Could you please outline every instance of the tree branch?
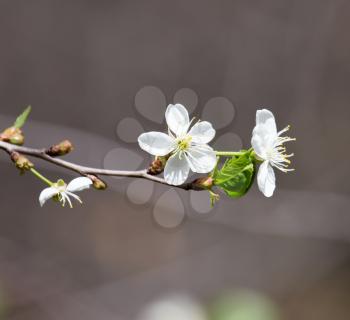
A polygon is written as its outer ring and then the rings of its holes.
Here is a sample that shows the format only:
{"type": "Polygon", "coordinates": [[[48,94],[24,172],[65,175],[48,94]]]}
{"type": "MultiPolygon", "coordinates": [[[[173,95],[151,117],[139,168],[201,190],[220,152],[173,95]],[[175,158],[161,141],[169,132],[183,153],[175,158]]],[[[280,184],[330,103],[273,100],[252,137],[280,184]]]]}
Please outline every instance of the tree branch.
{"type": "Polygon", "coordinates": [[[142,170],[135,171],[113,170],[104,169],[89,167],[84,166],[73,163],[48,155],[46,149],[38,149],[14,145],[0,140],[0,149],[6,151],[10,156],[12,152],[17,152],[21,154],[31,156],[51,163],[55,165],[75,172],[81,175],[85,176],[90,174],[95,175],[111,176],[128,177],[141,178],[162,184],[187,190],[194,190],[199,191],[204,190],[192,182],[186,183],[182,185],[176,186],[170,185],[162,178],[149,174],[146,169],[142,170]]]}

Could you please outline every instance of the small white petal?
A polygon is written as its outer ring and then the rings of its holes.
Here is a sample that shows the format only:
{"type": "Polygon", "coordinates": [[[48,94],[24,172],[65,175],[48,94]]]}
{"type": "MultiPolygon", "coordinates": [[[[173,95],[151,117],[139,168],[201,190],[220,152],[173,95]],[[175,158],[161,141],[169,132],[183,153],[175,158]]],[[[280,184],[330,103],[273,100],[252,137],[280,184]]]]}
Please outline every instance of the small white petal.
{"type": "Polygon", "coordinates": [[[271,132],[270,128],[265,125],[258,125],[254,128],[251,143],[254,150],[259,157],[263,159],[266,159],[268,151],[274,148],[274,145],[277,139],[278,138],[277,133],[271,133],[271,132]]]}
{"type": "Polygon", "coordinates": [[[187,133],[190,123],[188,112],[184,106],[180,104],[176,104],[174,105],[170,104],[167,108],[165,115],[166,121],[169,128],[174,134],[178,137],[182,136],[187,133]]]}
{"type": "Polygon", "coordinates": [[[180,157],[179,153],[177,153],[169,158],[165,166],[164,173],[164,177],[167,183],[171,184],[172,185],[179,185],[183,184],[186,180],[188,176],[190,168],[188,163],[184,154],[180,157]]]}
{"type": "Polygon", "coordinates": [[[275,176],[273,168],[270,165],[268,161],[265,161],[260,165],[258,174],[257,179],[259,189],[266,197],[270,197],[273,195],[276,185],[275,180],[275,176]]]}
{"type": "Polygon", "coordinates": [[[262,159],[266,159],[266,150],[263,139],[262,138],[260,135],[253,134],[251,141],[251,144],[256,154],[262,159]]]}
{"type": "Polygon", "coordinates": [[[191,147],[187,152],[186,157],[188,161],[190,167],[193,172],[200,173],[207,173],[213,170],[216,164],[217,160],[215,151],[209,146],[207,145],[199,145],[195,146],[191,146],[191,147]]]}
{"type": "Polygon", "coordinates": [[[205,144],[210,142],[215,136],[215,131],[210,123],[206,121],[202,121],[198,122],[193,126],[189,132],[189,134],[192,138],[192,141],[195,143],[205,144]]]}
{"type": "Polygon", "coordinates": [[[81,191],[85,189],[88,189],[93,182],[89,178],[85,177],[80,177],[71,181],[67,186],[66,190],[70,192],[76,192],[81,191]]]}
{"type": "Polygon", "coordinates": [[[51,199],[53,197],[59,193],[59,192],[56,188],[52,187],[51,187],[44,189],[40,194],[39,199],[40,205],[43,206],[47,200],[51,199]]]}
{"type": "Polygon", "coordinates": [[[261,109],[263,110],[257,110],[256,115],[256,126],[261,126],[259,125],[265,126],[265,129],[269,131],[269,133],[273,135],[277,135],[277,129],[275,120],[274,116],[271,111],[270,111],[266,109],[261,109]]]}
{"type": "Polygon", "coordinates": [[[274,116],[272,112],[266,109],[260,109],[262,110],[257,110],[256,115],[256,125],[263,124],[269,119],[274,119],[274,116]]]}
{"type": "Polygon", "coordinates": [[[251,144],[256,154],[262,159],[266,159],[267,157],[268,150],[271,150],[276,139],[274,139],[269,135],[262,135],[258,133],[255,131],[253,134],[251,141],[251,144]]]}
{"type": "Polygon", "coordinates": [[[168,135],[164,133],[158,132],[146,132],[148,133],[144,133],[139,136],[138,141],[140,148],[149,153],[156,156],[164,156],[168,154],[172,151],[173,151],[175,146],[174,143],[174,139],[168,135]]]}

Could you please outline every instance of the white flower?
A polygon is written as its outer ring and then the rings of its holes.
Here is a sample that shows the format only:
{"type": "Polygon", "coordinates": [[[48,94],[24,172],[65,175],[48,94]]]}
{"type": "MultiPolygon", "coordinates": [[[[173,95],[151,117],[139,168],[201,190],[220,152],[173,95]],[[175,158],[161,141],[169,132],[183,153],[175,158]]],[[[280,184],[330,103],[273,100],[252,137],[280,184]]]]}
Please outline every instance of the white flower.
{"type": "Polygon", "coordinates": [[[85,189],[88,189],[93,182],[89,178],[85,177],[80,177],[73,180],[67,185],[63,180],[59,180],[54,184],[50,187],[43,190],[40,195],[39,198],[40,205],[43,206],[47,200],[53,198],[61,202],[63,207],[68,201],[70,207],[73,208],[72,203],[69,197],[75,198],[78,202],[82,203],[81,198],[74,194],[74,192],[81,191],[85,189]]]}
{"type": "Polygon", "coordinates": [[[216,164],[216,153],[211,147],[207,145],[215,136],[215,131],[210,123],[206,121],[199,121],[190,129],[191,122],[187,110],[183,105],[179,104],[172,105],[170,104],[167,108],[165,115],[166,121],[169,129],[167,134],[160,132],[149,132],[141,134],[138,139],[139,144],[141,148],[152,155],[159,156],[171,155],[167,161],[164,170],[164,176],[167,183],[174,185],[180,185],[184,183],[188,176],[190,169],[194,172],[199,173],[206,173],[212,171],[216,164]]]}
{"type": "Polygon", "coordinates": [[[286,142],[295,140],[294,138],[286,137],[281,137],[280,135],[290,129],[289,126],[278,132],[277,131],[275,119],[272,113],[269,110],[264,109],[260,110],[257,110],[256,117],[256,125],[253,131],[251,143],[257,157],[263,161],[259,169],[257,180],[259,189],[267,198],[272,196],[276,185],[275,180],[275,176],[273,168],[274,167],[284,172],[292,171],[295,169],[287,169],[290,163],[289,157],[293,156],[293,154],[286,154],[286,148],[282,145],[286,142]]]}

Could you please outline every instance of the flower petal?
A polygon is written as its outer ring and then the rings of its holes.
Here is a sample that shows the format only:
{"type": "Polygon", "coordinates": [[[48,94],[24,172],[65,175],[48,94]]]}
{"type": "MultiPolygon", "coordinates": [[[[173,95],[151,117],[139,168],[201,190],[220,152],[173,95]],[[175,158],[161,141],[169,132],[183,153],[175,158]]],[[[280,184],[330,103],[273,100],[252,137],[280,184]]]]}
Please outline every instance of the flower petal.
{"type": "MultiPolygon", "coordinates": [[[[267,155],[267,151],[268,152],[275,147],[275,144],[278,138],[277,132],[272,130],[270,126],[265,124],[257,124],[253,130],[253,132],[251,141],[252,147],[253,147],[255,152],[260,158],[265,159],[266,159],[267,155]]],[[[271,120],[266,120],[268,121],[273,120],[269,119],[271,120]]]]}
{"type": "Polygon", "coordinates": [[[40,193],[39,198],[40,205],[43,206],[47,200],[51,199],[53,197],[59,193],[59,192],[56,188],[52,187],[50,187],[45,189],[40,193]]]}
{"type": "Polygon", "coordinates": [[[277,129],[275,120],[274,116],[271,111],[270,111],[266,109],[261,109],[263,110],[257,110],[256,115],[256,125],[257,127],[262,125],[269,133],[273,135],[277,135],[277,129]]]}
{"type": "Polygon", "coordinates": [[[260,165],[258,174],[257,179],[259,189],[266,197],[270,197],[273,195],[276,185],[275,180],[275,176],[273,168],[270,165],[268,161],[265,161],[260,165]]]}
{"type": "Polygon", "coordinates": [[[190,124],[188,112],[184,106],[180,104],[176,104],[174,105],[170,104],[167,108],[165,115],[166,121],[169,128],[174,134],[178,137],[185,135],[187,132],[190,124]]]}
{"type": "Polygon", "coordinates": [[[192,171],[198,173],[207,173],[213,170],[217,162],[216,154],[215,152],[210,146],[206,145],[198,145],[196,146],[191,146],[189,150],[187,151],[186,156],[187,160],[192,171]]]}
{"type": "Polygon", "coordinates": [[[164,177],[167,183],[168,183],[172,185],[179,185],[183,184],[186,180],[188,176],[190,168],[188,163],[184,154],[182,154],[181,158],[180,156],[179,152],[169,158],[165,166],[164,173],[164,177]]]}
{"type": "Polygon", "coordinates": [[[203,144],[209,143],[214,137],[216,132],[210,123],[206,121],[202,121],[198,122],[193,126],[189,132],[189,134],[192,138],[192,141],[196,143],[203,144]]]}
{"type": "Polygon", "coordinates": [[[81,191],[85,189],[88,189],[93,183],[90,178],[84,177],[80,177],[71,181],[67,186],[66,190],[69,192],[76,192],[81,191]]]}
{"type": "Polygon", "coordinates": [[[144,133],[139,136],[138,141],[140,148],[149,153],[156,156],[164,156],[168,154],[172,151],[174,150],[174,139],[168,135],[164,133],[158,132],[146,132],[148,133],[144,133]]]}
{"type": "Polygon", "coordinates": [[[265,109],[260,109],[262,110],[257,110],[256,115],[256,125],[263,124],[269,119],[274,119],[274,117],[273,113],[269,110],[265,109]]]}
{"type": "Polygon", "coordinates": [[[253,133],[251,141],[252,146],[255,152],[260,158],[265,159],[266,159],[267,155],[267,151],[272,149],[275,141],[276,141],[276,137],[271,136],[264,126],[256,126],[253,131],[253,133]]]}

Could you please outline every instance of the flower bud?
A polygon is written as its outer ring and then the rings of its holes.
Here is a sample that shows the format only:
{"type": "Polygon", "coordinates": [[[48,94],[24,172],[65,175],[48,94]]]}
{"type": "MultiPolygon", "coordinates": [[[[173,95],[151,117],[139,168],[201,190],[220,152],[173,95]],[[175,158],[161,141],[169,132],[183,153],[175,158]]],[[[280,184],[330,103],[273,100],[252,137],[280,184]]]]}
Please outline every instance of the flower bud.
{"type": "Polygon", "coordinates": [[[58,144],[51,146],[47,151],[46,149],[46,154],[47,154],[53,157],[59,156],[63,156],[71,152],[74,148],[72,144],[69,140],[64,140],[58,144]]]}
{"type": "Polygon", "coordinates": [[[102,180],[96,176],[94,175],[87,175],[87,176],[93,183],[93,187],[98,190],[105,190],[107,187],[107,183],[106,183],[102,180]]]}
{"type": "Polygon", "coordinates": [[[19,128],[13,127],[9,127],[11,128],[8,128],[0,134],[0,140],[11,143],[12,144],[19,145],[23,145],[24,141],[24,136],[22,130],[19,128]]]}
{"type": "Polygon", "coordinates": [[[11,144],[18,145],[23,145],[24,143],[24,136],[21,134],[17,134],[19,135],[15,135],[11,137],[9,141],[11,144]]]}
{"type": "Polygon", "coordinates": [[[168,158],[168,156],[156,156],[154,160],[152,162],[147,171],[147,173],[153,175],[157,175],[163,172],[164,168],[168,158]]]}
{"type": "Polygon", "coordinates": [[[15,164],[18,169],[23,173],[27,170],[29,170],[34,167],[34,164],[25,157],[17,152],[13,151],[12,153],[11,151],[11,158],[12,160],[15,164]]]}
{"type": "Polygon", "coordinates": [[[192,182],[192,186],[194,190],[209,190],[213,187],[214,183],[214,181],[212,177],[202,177],[197,179],[192,182]]]}

